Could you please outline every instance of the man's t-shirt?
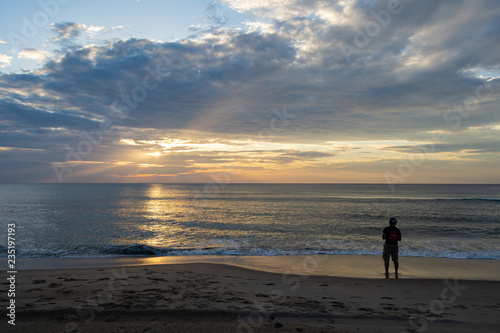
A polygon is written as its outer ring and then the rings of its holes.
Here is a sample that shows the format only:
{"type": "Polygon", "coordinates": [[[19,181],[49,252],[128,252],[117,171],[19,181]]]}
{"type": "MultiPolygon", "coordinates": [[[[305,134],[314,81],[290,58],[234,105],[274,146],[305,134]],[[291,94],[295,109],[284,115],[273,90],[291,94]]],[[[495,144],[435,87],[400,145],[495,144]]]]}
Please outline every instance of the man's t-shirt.
{"type": "Polygon", "coordinates": [[[401,238],[401,233],[399,229],[395,226],[389,226],[385,228],[384,227],[383,233],[386,235],[385,244],[393,245],[397,246],[398,245],[398,241],[393,241],[389,239],[392,231],[395,229],[398,235],[398,240],[400,236],[401,238]]]}

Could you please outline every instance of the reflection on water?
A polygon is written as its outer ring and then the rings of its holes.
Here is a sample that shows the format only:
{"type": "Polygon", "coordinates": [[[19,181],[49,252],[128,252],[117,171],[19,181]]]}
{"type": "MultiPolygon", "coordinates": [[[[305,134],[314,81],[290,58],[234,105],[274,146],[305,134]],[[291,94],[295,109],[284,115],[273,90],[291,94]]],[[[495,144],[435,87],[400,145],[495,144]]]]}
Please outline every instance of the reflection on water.
{"type": "Polygon", "coordinates": [[[171,188],[163,186],[159,184],[152,184],[148,186],[146,196],[147,198],[144,204],[144,218],[147,222],[139,226],[139,227],[143,232],[152,234],[152,236],[144,240],[143,243],[155,246],[168,246],[174,244],[178,244],[179,240],[175,237],[179,235],[179,227],[174,224],[175,220],[171,218],[179,211],[179,203],[174,196],[171,188]]]}
{"type": "Polygon", "coordinates": [[[167,247],[172,246],[178,246],[184,242],[186,228],[183,224],[185,208],[189,201],[183,190],[174,185],[156,184],[148,184],[143,187],[139,200],[138,200],[136,191],[132,203],[129,198],[124,198],[120,205],[122,214],[129,217],[134,216],[134,221],[128,225],[128,233],[134,237],[134,242],[153,246],[167,247]]]}
{"type": "Polygon", "coordinates": [[[165,219],[171,211],[169,205],[168,200],[165,200],[167,194],[165,190],[161,185],[157,184],[151,184],[147,190],[147,194],[148,199],[145,204],[145,217],[149,219],[160,221],[164,221],[165,219]]]}

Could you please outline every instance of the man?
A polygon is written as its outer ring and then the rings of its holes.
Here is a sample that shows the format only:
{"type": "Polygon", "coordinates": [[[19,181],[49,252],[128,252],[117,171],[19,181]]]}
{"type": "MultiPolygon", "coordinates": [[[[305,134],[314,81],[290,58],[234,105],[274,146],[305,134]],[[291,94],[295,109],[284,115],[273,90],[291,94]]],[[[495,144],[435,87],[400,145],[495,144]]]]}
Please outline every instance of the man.
{"type": "Polygon", "coordinates": [[[400,230],[396,226],[397,222],[396,218],[392,217],[389,221],[389,226],[383,229],[382,239],[386,240],[385,241],[383,254],[383,258],[385,263],[385,272],[386,278],[389,278],[389,259],[391,256],[394,263],[395,273],[395,278],[398,279],[398,270],[399,266],[398,257],[398,241],[401,241],[401,234],[400,230]]]}

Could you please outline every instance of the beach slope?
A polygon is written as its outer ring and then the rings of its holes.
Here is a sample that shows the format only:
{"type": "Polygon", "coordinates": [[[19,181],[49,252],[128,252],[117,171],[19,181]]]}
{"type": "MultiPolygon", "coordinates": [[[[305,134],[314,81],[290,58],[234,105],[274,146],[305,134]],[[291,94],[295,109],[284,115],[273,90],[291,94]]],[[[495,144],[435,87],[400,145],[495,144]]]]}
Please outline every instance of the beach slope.
{"type": "MultiPolygon", "coordinates": [[[[41,270],[25,270],[18,273],[16,296],[16,326],[9,325],[5,316],[0,325],[1,332],[245,332],[496,332],[499,326],[500,300],[500,281],[437,279],[370,279],[267,272],[221,264],[205,263],[184,264],[102,267],[75,269],[41,270]]],[[[4,305],[9,301],[2,295],[4,305]]]]}

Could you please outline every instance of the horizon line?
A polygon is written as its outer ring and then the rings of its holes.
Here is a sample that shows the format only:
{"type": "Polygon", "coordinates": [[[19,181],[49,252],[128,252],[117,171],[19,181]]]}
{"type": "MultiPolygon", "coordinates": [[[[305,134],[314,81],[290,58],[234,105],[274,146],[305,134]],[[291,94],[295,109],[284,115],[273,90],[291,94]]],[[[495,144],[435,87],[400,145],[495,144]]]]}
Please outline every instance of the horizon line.
{"type": "MultiPolygon", "coordinates": [[[[215,182],[143,182],[48,182],[4,183],[0,183],[0,185],[29,185],[44,184],[42,185],[53,184],[69,185],[72,184],[122,184],[127,185],[138,184],[154,184],[177,185],[189,185],[212,184],[219,184],[215,182]]],[[[229,182],[223,184],[228,185],[232,184],[235,185],[384,185],[391,186],[387,183],[325,183],[312,182],[314,183],[304,182],[279,182],[275,183],[269,182],[229,182]]],[[[392,184],[393,186],[412,185],[500,185],[500,183],[400,183],[396,184],[392,184]]]]}

